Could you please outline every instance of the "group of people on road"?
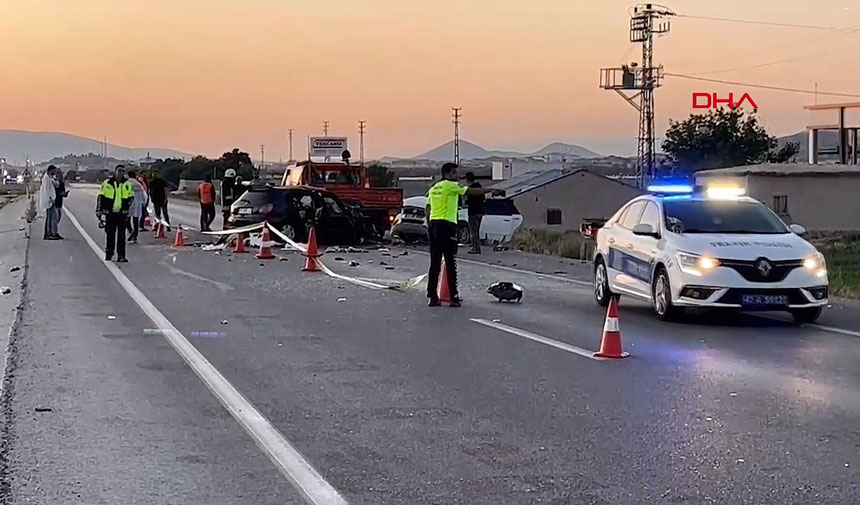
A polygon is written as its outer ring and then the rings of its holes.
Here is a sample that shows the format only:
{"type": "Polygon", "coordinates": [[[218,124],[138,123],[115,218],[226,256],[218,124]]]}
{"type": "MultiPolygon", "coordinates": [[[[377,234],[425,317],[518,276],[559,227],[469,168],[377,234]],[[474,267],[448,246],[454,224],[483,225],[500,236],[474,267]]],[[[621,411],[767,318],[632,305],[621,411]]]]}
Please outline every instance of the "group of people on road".
{"type": "Polygon", "coordinates": [[[62,240],[63,238],[59,233],[59,223],[62,216],[62,207],[64,198],[68,195],[62,171],[53,165],[50,165],[43,176],[40,188],[40,206],[45,212],[45,219],[44,240],[62,240]]]}

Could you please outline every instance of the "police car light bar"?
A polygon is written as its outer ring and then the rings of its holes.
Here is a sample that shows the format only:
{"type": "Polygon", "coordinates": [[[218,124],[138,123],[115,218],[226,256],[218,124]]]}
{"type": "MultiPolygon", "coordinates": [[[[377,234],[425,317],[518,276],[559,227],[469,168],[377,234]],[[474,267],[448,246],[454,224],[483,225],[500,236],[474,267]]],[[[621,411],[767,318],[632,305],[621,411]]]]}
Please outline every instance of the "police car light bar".
{"type": "Polygon", "coordinates": [[[708,186],[706,189],[706,194],[708,198],[721,199],[733,199],[745,195],[745,189],[737,186],[708,186]]]}
{"type": "Polygon", "coordinates": [[[655,184],[647,187],[647,192],[662,194],[689,194],[693,192],[693,187],[689,185],[679,184],[655,184]]]}

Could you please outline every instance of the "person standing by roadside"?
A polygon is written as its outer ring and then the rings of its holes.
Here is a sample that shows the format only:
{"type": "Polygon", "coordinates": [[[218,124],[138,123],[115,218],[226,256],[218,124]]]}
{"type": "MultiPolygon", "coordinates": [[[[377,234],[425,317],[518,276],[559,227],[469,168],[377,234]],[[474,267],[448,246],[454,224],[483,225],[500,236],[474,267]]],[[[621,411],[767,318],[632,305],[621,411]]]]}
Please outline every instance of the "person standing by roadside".
{"type": "Polygon", "coordinates": [[[163,220],[166,224],[168,233],[171,229],[170,224],[170,220],[168,212],[167,191],[167,184],[158,171],[153,171],[151,179],[149,183],[149,195],[152,202],[155,214],[157,220],[161,221],[163,216],[163,220]]]}
{"type": "Polygon", "coordinates": [[[142,215],[140,223],[140,229],[144,231],[148,231],[145,225],[148,216],[149,194],[149,186],[146,174],[142,171],[138,176],[138,181],[143,188],[146,198],[146,202],[142,210],[142,215]]]}
{"type": "Polygon", "coordinates": [[[54,177],[56,170],[55,165],[50,165],[47,169],[41,180],[40,193],[40,202],[41,208],[45,210],[45,221],[44,240],[56,240],[61,239],[58,233],[58,225],[56,201],[57,189],[54,177]]]}
{"type": "Polygon", "coordinates": [[[204,182],[200,183],[198,187],[198,197],[201,209],[200,223],[201,231],[211,231],[210,225],[214,221],[216,213],[215,209],[216,191],[210,174],[206,174],[204,178],[204,182]]]}
{"type": "Polygon", "coordinates": [[[225,170],[221,185],[221,208],[223,219],[222,229],[226,229],[226,225],[230,215],[232,203],[235,201],[235,192],[236,172],[233,168],[225,170]]]}
{"type": "Polygon", "coordinates": [[[137,242],[140,229],[143,225],[143,211],[147,204],[148,197],[144,188],[137,178],[135,171],[129,171],[128,176],[129,178],[127,182],[130,185],[133,199],[129,209],[129,216],[131,220],[132,231],[128,238],[128,242],[136,244],[137,242]]]}
{"type": "MultiPolygon", "coordinates": [[[[471,249],[467,252],[470,254],[481,254],[481,242],[480,229],[484,212],[484,202],[485,198],[483,194],[466,196],[468,215],[468,223],[470,231],[471,245],[471,249]]],[[[469,188],[482,188],[481,184],[475,180],[475,176],[473,172],[469,172],[464,176],[469,188]]]]}
{"type": "Polygon", "coordinates": [[[130,186],[125,179],[125,170],[123,165],[117,165],[113,176],[102,183],[98,197],[97,212],[105,216],[106,245],[105,254],[105,261],[113,260],[114,251],[117,253],[117,262],[127,262],[126,255],[125,233],[126,229],[128,212],[133,199],[133,194],[130,186]]]}
{"type": "Polygon", "coordinates": [[[458,293],[456,264],[457,240],[457,217],[460,197],[464,195],[471,196],[490,194],[503,195],[503,191],[480,188],[471,188],[458,184],[458,165],[454,163],[445,163],[441,169],[442,180],[429,189],[425,212],[428,217],[430,245],[430,262],[427,295],[429,299],[428,305],[432,307],[441,305],[437,293],[438,280],[441,272],[441,264],[444,257],[451,297],[450,307],[460,307],[461,301],[458,293]]]}
{"type": "MultiPolygon", "coordinates": [[[[64,199],[69,195],[65,184],[64,175],[61,169],[57,168],[55,173],[56,189],[56,197],[55,201],[56,215],[57,226],[62,218],[62,208],[64,199]]],[[[58,237],[62,238],[58,233],[58,237]]]]}

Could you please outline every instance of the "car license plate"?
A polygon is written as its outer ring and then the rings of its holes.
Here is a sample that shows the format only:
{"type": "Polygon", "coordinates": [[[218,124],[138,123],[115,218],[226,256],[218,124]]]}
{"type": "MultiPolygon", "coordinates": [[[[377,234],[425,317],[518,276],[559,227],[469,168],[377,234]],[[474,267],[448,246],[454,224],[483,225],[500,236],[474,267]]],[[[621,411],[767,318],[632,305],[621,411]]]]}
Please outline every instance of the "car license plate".
{"type": "Polygon", "coordinates": [[[240,215],[248,215],[252,213],[252,209],[250,208],[241,208],[237,209],[237,214],[240,215]]]}
{"type": "Polygon", "coordinates": [[[770,295],[748,294],[741,296],[741,304],[744,306],[784,306],[788,305],[788,295],[770,295]]]}

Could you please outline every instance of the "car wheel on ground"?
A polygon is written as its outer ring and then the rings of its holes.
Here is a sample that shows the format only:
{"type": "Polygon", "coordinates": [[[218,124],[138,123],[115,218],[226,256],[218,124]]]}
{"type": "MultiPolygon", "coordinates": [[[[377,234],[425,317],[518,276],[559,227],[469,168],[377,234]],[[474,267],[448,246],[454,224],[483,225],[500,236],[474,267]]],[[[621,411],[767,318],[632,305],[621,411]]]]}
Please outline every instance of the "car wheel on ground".
{"type": "Polygon", "coordinates": [[[603,307],[607,307],[608,306],[613,295],[608,282],[608,275],[605,263],[602,258],[598,258],[595,263],[594,274],[594,289],[595,299],[598,304],[603,307]]]}
{"type": "Polygon", "coordinates": [[[292,224],[286,223],[281,226],[280,230],[285,236],[294,241],[298,240],[296,228],[292,224]]]}
{"type": "Polygon", "coordinates": [[[677,319],[683,310],[672,303],[671,286],[668,274],[664,268],[660,267],[655,276],[652,287],[652,302],[655,315],[660,319],[664,321],[671,321],[677,319]]]}
{"type": "Polygon", "coordinates": [[[799,323],[812,323],[816,321],[820,316],[822,312],[822,307],[815,307],[811,308],[797,309],[790,311],[795,321],[799,323]]]}
{"type": "Polygon", "coordinates": [[[463,244],[471,244],[471,237],[470,230],[468,224],[460,223],[457,230],[457,237],[458,243],[463,244]]]}

